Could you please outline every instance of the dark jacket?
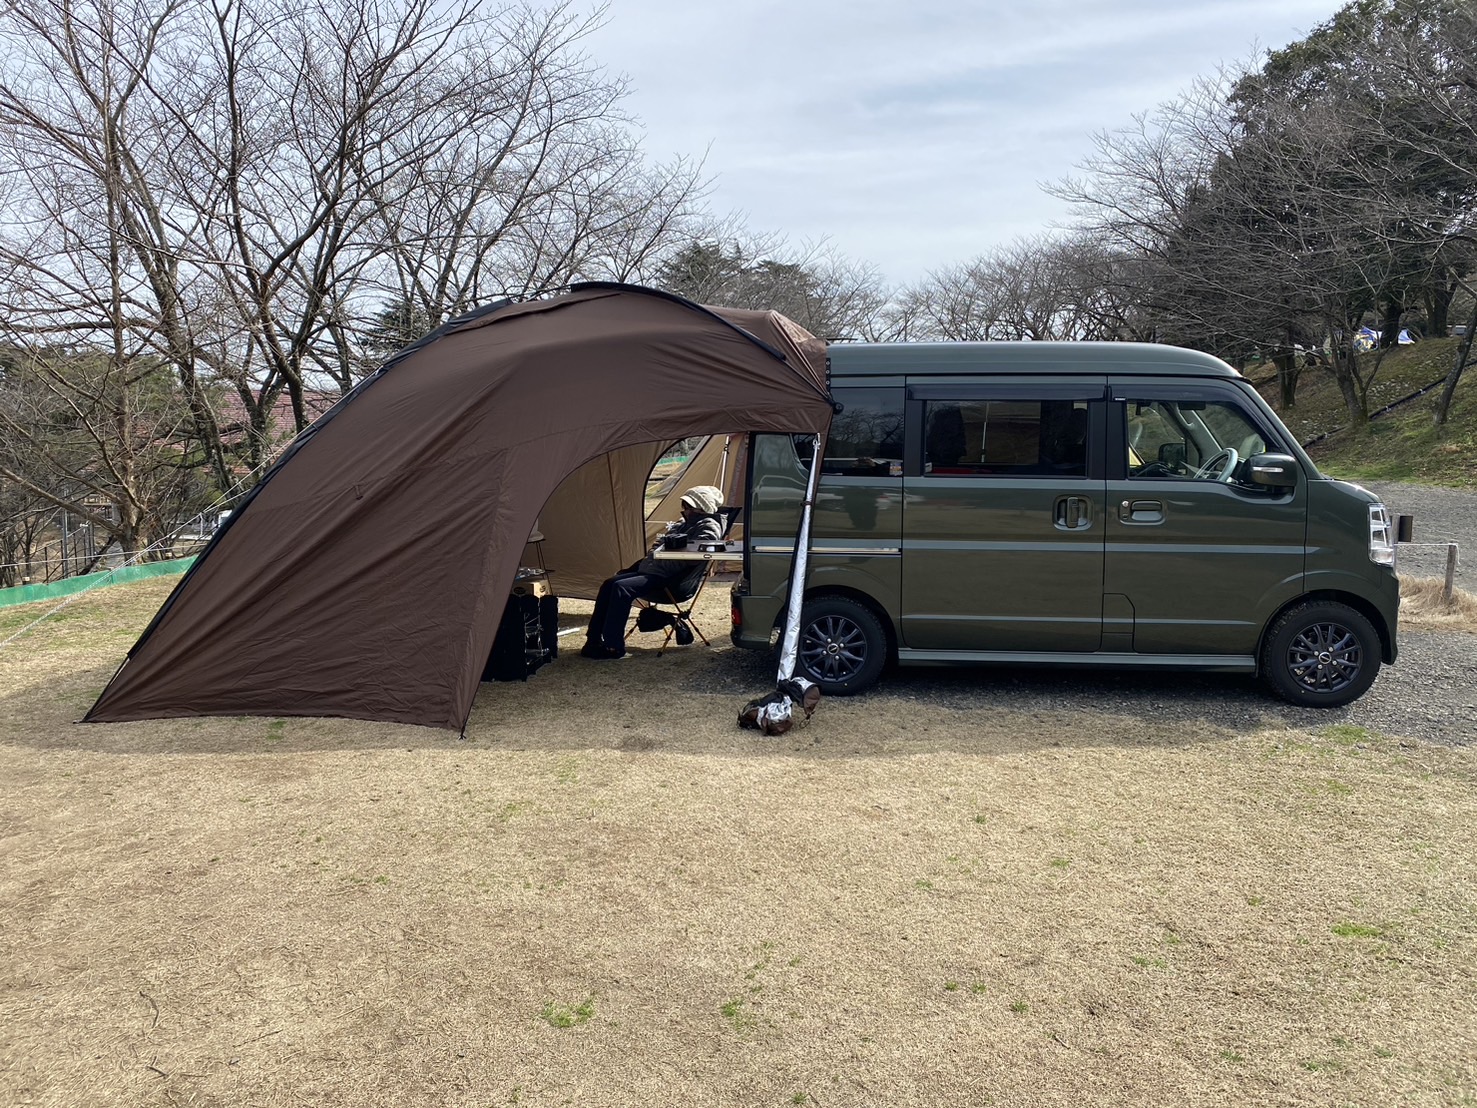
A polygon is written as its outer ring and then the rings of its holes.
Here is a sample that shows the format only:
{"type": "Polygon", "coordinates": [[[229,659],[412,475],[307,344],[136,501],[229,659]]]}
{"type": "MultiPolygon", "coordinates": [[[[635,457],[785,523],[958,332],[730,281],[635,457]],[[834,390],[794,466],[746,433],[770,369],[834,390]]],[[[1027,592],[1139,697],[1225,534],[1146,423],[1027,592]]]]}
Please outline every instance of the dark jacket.
{"type": "MultiPolygon", "coordinates": [[[[673,593],[680,597],[693,591],[697,583],[706,573],[710,563],[675,560],[657,560],[649,553],[637,567],[641,573],[666,578],[673,593]]],[[[691,522],[679,521],[670,527],[653,547],[653,551],[672,538],[686,539],[690,550],[699,543],[722,541],[724,522],[718,515],[706,514],[695,517],[691,522]]]]}

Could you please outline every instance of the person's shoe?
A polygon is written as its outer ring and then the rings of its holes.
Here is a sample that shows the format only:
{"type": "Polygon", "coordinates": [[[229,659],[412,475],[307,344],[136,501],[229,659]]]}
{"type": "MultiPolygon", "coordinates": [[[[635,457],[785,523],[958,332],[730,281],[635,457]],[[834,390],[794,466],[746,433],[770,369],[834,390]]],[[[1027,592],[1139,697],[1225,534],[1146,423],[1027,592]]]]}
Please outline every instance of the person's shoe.
{"type": "Polygon", "coordinates": [[[595,660],[614,660],[626,657],[626,652],[623,646],[619,647],[609,647],[594,641],[588,641],[581,650],[581,656],[595,660]]]}

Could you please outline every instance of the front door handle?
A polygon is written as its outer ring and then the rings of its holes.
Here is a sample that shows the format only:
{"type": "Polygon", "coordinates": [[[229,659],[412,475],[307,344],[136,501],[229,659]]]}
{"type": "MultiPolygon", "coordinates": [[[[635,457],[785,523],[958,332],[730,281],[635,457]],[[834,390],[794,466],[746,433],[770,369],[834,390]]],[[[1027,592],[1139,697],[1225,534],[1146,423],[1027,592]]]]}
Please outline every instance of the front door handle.
{"type": "Polygon", "coordinates": [[[1122,500],[1119,506],[1119,517],[1122,522],[1133,524],[1158,524],[1165,520],[1162,502],[1155,500],[1122,500]]]}
{"type": "Polygon", "coordinates": [[[1063,496],[1057,498],[1054,507],[1054,527],[1065,530],[1084,530],[1092,527],[1091,503],[1087,498],[1076,496],[1063,496]]]}

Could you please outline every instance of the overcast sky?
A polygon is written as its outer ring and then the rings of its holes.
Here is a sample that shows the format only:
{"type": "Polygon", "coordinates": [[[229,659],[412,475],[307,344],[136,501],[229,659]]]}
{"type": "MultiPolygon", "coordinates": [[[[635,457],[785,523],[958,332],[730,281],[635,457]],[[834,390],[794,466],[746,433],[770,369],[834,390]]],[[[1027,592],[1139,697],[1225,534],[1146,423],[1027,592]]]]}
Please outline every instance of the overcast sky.
{"type": "Polygon", "coordinates": [[[1333,0],[1035,0],[1013,5],[965,0],[727,0],[609,0],[606,24],[585,42],[591,55],[634,86],[627,107],[645,123],[647,153],[655,160],[707,151],[706,168],[717,179],[709,203],[716,212],[742,212],[751,231],[783,233],[794,244],[826,238],[846,256],[875,265],[888,283],[905,283],[1063,221],[1067,210],[1039,187],[1071,173],[1090,151],[1093,133],[1118,128],[1189,87],[1198,78],[1301,38],[1343,6],[1333,0]]]}

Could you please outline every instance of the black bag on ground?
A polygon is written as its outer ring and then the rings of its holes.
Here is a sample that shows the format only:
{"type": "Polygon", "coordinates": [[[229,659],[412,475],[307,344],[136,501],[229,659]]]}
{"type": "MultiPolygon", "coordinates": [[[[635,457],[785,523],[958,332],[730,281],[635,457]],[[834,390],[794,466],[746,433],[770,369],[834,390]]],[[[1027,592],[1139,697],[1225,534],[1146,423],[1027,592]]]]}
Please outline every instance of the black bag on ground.
{"type": "Polygon", "coordinates": [[[641,632],[648,633],[662,630],[676,622],[676,618],[673,614],[654,607],[643,607],[637,613],[637,629],[641,632]]]}

